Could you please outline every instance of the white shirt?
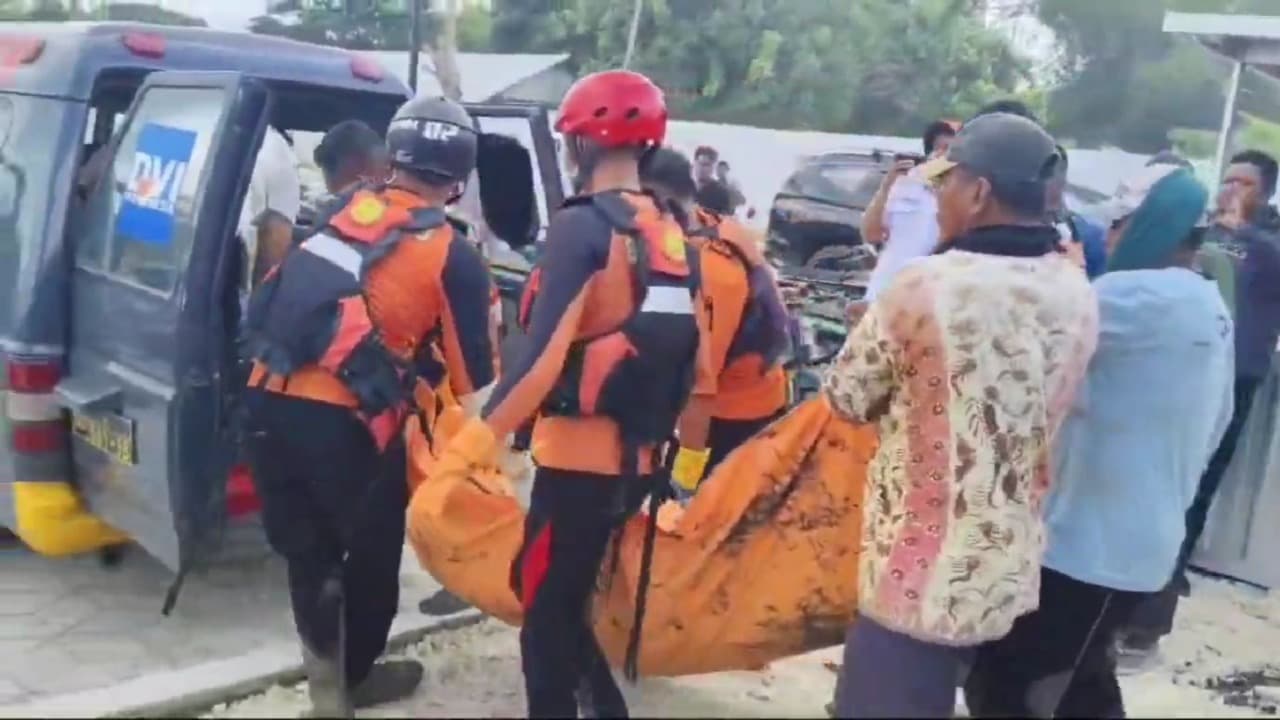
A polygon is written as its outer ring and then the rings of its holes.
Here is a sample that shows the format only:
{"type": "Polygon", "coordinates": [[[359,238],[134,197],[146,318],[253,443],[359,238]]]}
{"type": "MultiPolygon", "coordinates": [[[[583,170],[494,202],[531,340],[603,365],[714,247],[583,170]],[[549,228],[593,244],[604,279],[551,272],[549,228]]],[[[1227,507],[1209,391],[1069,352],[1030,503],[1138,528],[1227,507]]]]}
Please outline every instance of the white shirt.
{"type": "Polygon", "coordinates": [[[937,201],[933,190],[912,172],[899,179],[893,186],[886,201],[884,224],[888,234],[888,238],[878,256],[876,265],[869,281],[865,300],[871,300],[884,289],[898,272],[913,260],[930,254],[938,244],[939,232],[937,221],[937,201]]]}
{"type": "Polygon", "coordinates": [[[281,214],[291,222],[296,222],[301,206],[301,190],[296,157],[293,150],[283,136],[273,128],[268,128],[256,158],[248,189],[238,221],[237,232],[244,244],[246,255],[246,264],[244,272],[244,289],[248,290],[254,275],[254,264],[256,260],[258,233],[252,222],[266,210],[272,210],[281,214]]]}

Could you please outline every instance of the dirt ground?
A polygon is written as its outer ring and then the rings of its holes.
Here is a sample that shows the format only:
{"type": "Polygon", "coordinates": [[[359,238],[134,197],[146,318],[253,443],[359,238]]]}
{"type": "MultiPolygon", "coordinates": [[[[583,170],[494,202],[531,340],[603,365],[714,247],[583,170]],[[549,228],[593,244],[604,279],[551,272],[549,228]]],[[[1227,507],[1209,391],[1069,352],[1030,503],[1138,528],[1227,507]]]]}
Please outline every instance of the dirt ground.
{"type": "MultiPolygon", "coordinates": [[[[1197,581],[1193,597],[1184,602],[1175,633],[1162,646],[1161,661],[1145,673],[1121,678],[1130,717],[1274,717],[1280,691],[1280,595],[1215,581],[1197,581]]],[[[516,629],[489,620],[476,626],[434,636],[402,654],[418,658],[426,668],[424,683],[412,699],[360,713],[360,717],[385,718],[520,717],[525,711],[516,629]]],[[[761,673],[736,672],[672,679],[645,679],[633,687],[624,686],[633,715],[653,717],[825,717],[824,706],[832,698],[839,648],[830,649],[777,662],[761,673]]],[[[305,690],[299,686],[291,688],[278,687],[243,701],[214,709],[210,718],[295,717],[307,708],[305,690]]]]}

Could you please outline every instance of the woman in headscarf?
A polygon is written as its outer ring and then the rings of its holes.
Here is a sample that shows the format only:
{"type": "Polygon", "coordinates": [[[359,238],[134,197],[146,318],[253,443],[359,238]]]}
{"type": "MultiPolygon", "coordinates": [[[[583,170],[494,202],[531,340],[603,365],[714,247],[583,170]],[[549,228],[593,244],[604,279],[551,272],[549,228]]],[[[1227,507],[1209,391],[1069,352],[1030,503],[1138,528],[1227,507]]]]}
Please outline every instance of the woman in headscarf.
{"type": "Polygon", "coordinates": [[[1184,515],[1195,494],[1198,481],[1232,414],[1232,322],[1216,286],[1191,268],[1201,240],[1208,192],[1188,170],[1164,164],[1148,168],[1120,188],[1110,206],[1109,262],[1106,273],[1095,281],[1100,313],[1099,345],[1072,408],[1056,440],[1052,489],[1046,501],[1047,547],[1042,569],[1039,610],[1020,618],[1009,635],[980,649],[965,691],[970,711],[976,717],[1123,717],[1124,711],[1111,648],[1116,634],[1142,599],[1162,589],[1171,577],[1185,532],[1184,515]]]}

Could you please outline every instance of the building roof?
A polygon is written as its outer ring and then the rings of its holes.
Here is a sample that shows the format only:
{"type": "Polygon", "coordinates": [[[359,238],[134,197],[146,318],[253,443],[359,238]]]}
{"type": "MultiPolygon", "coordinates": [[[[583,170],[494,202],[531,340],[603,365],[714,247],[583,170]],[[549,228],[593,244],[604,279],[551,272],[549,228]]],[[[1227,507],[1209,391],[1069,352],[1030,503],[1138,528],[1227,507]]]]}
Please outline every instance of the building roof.
{"type": "Polygon", "coordinates": [[[1192,34],[1200,36],[1229,36],[1252,39],[1280,40],[1280,16],[1274,16],[1175,12],[1166,12],[1163,30],[1168,33],[1192,34]]]}
{"type": "MultiPolygon", "coordinates": [[[[482,102],[490,99],[524,80],[556,66],[568,60],[569,54],[510,54],[488,53],[458,53],[458,62],[461,79],[463,100],[467,102],[482,102]]],[[[408,79],[409,52],[405,51],[364,51],[363,54],[377,60],[389,72],[407,83],[408,79]]],[[[441,89],[432,69],[431,57],[424,52],[419,59],[419,94],[439,94],[441,89]]]]}
{"type": "Polygon", "coordinates": [[[1280,16],[1168,12],[1165,16],[1163,28],[1166,33],[1190,35],[1203,45],[1216,53],[1255,66],[1271,75],[1280,77],[1280,16]]]}

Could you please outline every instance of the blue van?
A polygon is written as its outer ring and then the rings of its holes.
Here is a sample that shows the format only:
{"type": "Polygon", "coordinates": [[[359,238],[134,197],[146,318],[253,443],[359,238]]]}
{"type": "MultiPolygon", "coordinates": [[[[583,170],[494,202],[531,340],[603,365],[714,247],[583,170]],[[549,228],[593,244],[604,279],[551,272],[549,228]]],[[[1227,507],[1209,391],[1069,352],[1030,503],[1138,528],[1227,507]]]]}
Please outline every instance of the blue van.
{"type": "MultiPolygon", "coordinates": [[[[36,552],[59,557],[132,539],[174,571],[214,547],[228,516],[228,479],[243,476],[231,415],[241,388],[236,373],[238,241],[234,233],[258,149],[269,125],[285,131],[322,132],[339,121],[356,117],[383,131],[410,89],[368,58],[337,49],[264,36],[126,23],[0,23],[0,349],[4,366],[4,431],[10,442],[0,451],[0,523],[36,552]]],[[[518,163],[528,172],[507,172],[482,158],[479,183],[482,202],[488,197],[549,213],[563,198],[553,141],[544,112],[535,106],[472,106],[480,124],[515,137],[518,163]],[[537,196],[526,203],[509,201],[535,192],[528,178],[536,174],[537,196]],[[500,186],[507,176],[526,181],[500,186]]]]}

